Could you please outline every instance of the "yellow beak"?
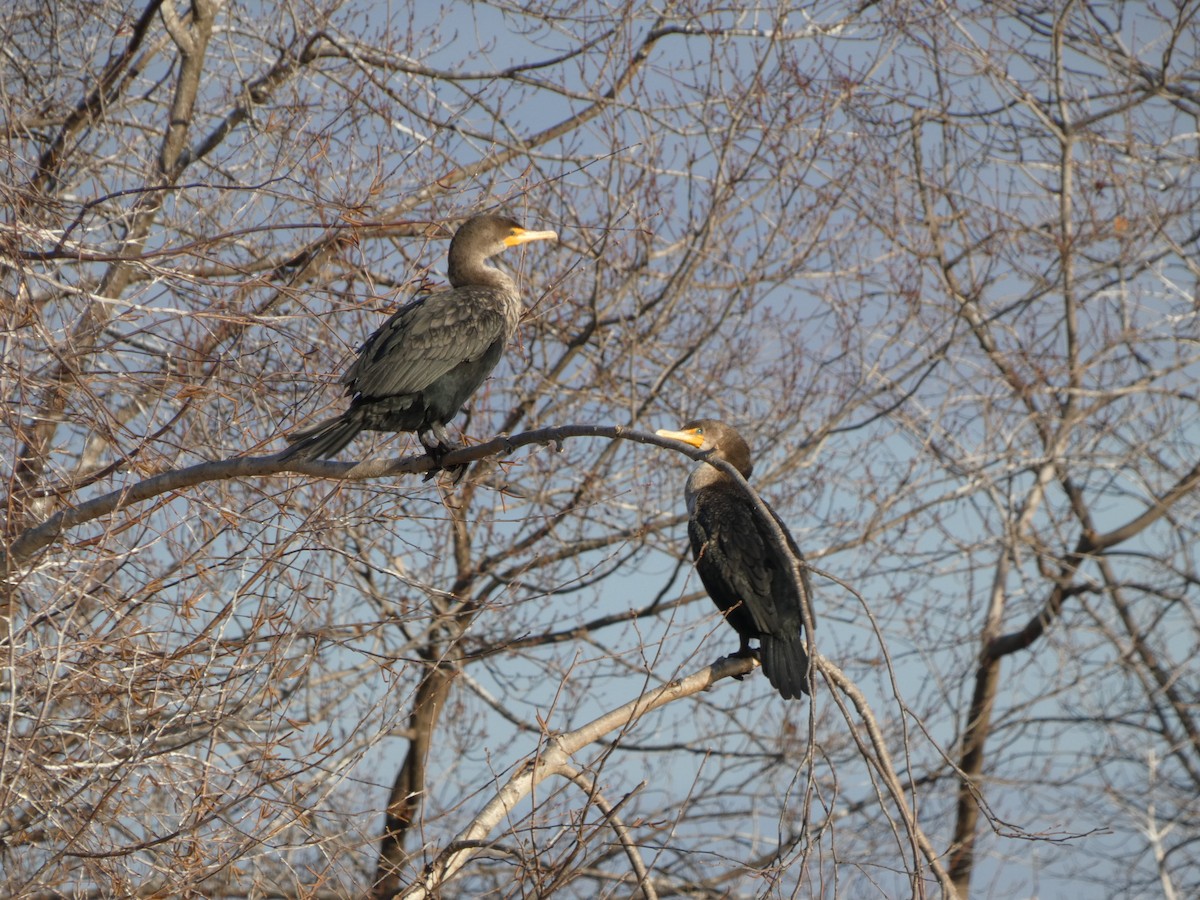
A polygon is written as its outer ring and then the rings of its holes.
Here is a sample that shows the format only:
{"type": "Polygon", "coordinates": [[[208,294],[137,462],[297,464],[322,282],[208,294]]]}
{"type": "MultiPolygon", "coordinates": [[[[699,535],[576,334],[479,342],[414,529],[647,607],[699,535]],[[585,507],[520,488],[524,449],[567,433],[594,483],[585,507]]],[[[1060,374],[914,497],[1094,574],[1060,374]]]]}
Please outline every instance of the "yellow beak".
{"type": "Polygon", "coordinates": [[[695,430],[683,431],[674,431],[663,429],[655,431],[656,436],[676,440],[690,445],[700,449],[704,442],[704,436],[695,430]]]}
{"type": "Polygon", "coordinates": [[[511,247],[531,242],[543,240],[553,240],[557,241],[559,235],[554,231],[530,231],[522,229],[518,229],[503,240],[506,246],[511,247]]]}

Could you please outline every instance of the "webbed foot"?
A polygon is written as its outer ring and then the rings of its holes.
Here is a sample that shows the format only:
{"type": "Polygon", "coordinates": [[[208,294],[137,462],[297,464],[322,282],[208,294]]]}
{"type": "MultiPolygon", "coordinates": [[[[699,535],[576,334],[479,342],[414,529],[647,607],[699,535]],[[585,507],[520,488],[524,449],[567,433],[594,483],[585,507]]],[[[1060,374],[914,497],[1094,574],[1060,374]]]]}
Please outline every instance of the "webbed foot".
{"type": "Polygon", "coordinates": [[[441,423],[434,423],[427,432],[421,432],[418,436],[426,451],[427,456],[434,462],[436,468],[429,470],[425,475],[423,480],[428,481],[440,473],[444,472],[450,476],[450,485],[457,485],[466,474],[469,468],[469,463],[448,467],[443,465],[442,460],[446,454],[463,447],[452,440],[441,423]]]}
{"type": "MultiPolygon", "coordinates": [[[[758,649],[750,646],[748,639],[742,638],[741,643],[738,650],[733,653],[729,654],[730,658],[752,658],[761,661],[758,649]]],[[[733,678],[739,681],[744,679],[745,675],[734,675],[733,678]]]]}

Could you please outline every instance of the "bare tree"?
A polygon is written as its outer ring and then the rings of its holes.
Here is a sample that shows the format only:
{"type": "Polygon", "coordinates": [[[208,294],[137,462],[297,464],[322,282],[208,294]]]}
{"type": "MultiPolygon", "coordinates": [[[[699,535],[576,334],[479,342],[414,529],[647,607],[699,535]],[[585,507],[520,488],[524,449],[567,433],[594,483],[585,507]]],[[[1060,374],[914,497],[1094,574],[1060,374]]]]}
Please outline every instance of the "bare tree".
{"type": "Polygon", "coordinates": [[[1195,717],[1198,308],[1200,112],[1196,4],[773,3],[735,13],[718,4],[547,3],[393,4],[327,0],[262,8],[217,0],[35,4],[2,13],[3,218],[3,643],[0,856],[7,895],[418,896],[1010,896],[1052,885],[1118,896],[1195,894],[1200,745],[1195,717]],[[415,439],[365,434],[338,461],[280,464],[281,434],[340,408],[336,380],[361,340],[397,305],[440,279],[454,223],[493,207],[562,237],[511,257],[528,306],[517,343],[459,420],[473,469],[458,487],[432,477],[415,439]],[[738,646],[692,573],[683,535],[685,459],[651,435],[699,414],[734,421],[756,450],[754,486],[784,517],[816,571],[813,702],[783,703],[746,659],[718,659],[738,646]]]}

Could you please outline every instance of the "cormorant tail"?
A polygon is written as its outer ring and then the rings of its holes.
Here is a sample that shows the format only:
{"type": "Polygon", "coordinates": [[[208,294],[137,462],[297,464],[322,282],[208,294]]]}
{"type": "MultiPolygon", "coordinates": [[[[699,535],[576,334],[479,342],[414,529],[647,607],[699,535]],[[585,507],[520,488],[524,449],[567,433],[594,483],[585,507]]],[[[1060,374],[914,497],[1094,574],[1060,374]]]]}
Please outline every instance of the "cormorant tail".
{"type": "Polygon", "coordinates": [[[290,446],[279,454],[278,459],[300,461],[327,458],[336,454],[350,443],[364,427],[365,416],[362,407],[353,406],[340,415],[323,421],[316,425],[287,437],[290,446]]]}
{"type": "Polygon", "coordinates": [[[798,632],[792,636],[763,635],[760,640],[760,659],[764,673],[770,682],[778,691],[784,699],[798,699],[802,693],[810,693],[808,682],[808,658],[804,636],[798,632]]]}

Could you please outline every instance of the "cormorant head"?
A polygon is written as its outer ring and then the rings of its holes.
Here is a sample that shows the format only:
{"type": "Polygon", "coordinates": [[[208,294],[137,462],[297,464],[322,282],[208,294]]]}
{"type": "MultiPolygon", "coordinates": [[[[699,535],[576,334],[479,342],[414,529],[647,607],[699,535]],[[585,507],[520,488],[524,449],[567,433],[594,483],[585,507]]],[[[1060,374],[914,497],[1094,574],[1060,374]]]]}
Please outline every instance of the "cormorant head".
{"type": "Polygon", "coordinates": [[[487,214],[473,217],[465,222],[456,232],[450,244],[449,255],[452,262],[457,261],[468,265],[496,255],[508,248],[538,240],[557,240],[558,236],[554,231],[528,231],[512,219],[499,215],[487,214]]]}
{"type": "Polygon", "coordinates": [[[681,441],[733,465],[745,478],[749,478],[752,472],[751,452],[747,443],[733,427],[714,419],[699,419],[686,423],[681,431],[661,430],[655,431],[658,436],[681,441]]]}

